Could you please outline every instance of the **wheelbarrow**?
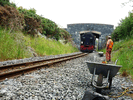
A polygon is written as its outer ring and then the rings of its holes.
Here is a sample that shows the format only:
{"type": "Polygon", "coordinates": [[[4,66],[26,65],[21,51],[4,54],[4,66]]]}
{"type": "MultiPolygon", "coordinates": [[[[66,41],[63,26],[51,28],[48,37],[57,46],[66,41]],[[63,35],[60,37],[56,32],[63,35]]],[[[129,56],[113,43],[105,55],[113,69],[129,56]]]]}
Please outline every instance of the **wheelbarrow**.
{"type": "Polygon", "coordinates": [[[109,64],[105,64],[101,63],[93,62],[86,61],[88,68],[91,74],[94,74],[92,75],[91,84],[92,86],[96,87],[96,91],[99,92],[101,92],[99,91],[103,88],[107,88],[111,89],[112,81],[112,79],[117,73],[122,66],[121,65],[109,64]],[[95,75],[98,75],[97,80],[96,82],[95,80],[95,75]],[[103,82],[103,78],[105,78],[106,79],[104,83],[103,82]]]}

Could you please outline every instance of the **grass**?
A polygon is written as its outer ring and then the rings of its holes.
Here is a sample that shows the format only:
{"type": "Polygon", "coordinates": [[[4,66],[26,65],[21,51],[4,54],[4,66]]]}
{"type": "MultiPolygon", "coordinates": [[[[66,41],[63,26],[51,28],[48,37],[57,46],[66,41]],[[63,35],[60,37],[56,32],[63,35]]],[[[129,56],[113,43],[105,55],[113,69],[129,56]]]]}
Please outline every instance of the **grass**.
{"type": "Polygon", "coordinates": [[[10,30],[1,29],[0,27],[0,61],[2,61],[16,59],[28,58],[33,56],[31,52],[29,51],[28,47],[32,48],[32,50],[36,53],[37,53],[38,56],[51,55],[65,54],[70,53],[77,52],[78,50],[77,48],[71,47],[73,46],[69,43],[65,44],[60,43],[59,41],[53,40],[49,40],[44,38],[38,37],[35,38],[30,36],[31,35],[25,35],[21,32],[16,32],[10,33],[10,30]]]}
{"type": "MultiPolygon", "coordinates": [[[[118,42],[114,42],[114,45],[112,51],[112,58],[111,59],[114,63],[116,60],[117,58],[118,60],[117,65],[122,65],[122,68],[120,70],[121,73],[125,72],[130,75],[131,75],[131,76],[133,80],[133,37],[129,37],[126,39],[118,42]]],[[[103,51],[105,54],[106,50],[104,49],[103,49],[99,51],[103,51]]]]}
{"type": "Polygon", "coordinates": [[[114,44],[113,50],[114,52],[112,54],[112,61],[115,61],[117,58],[118,60],[117,64],[119,65],[122,65],[122,67],[120,71],[123,72],[125,71],[132,76],[133,79],[133,38],[129,38],[122,41],[118,42],[116,42],[114,44]]]}
{"type": "Polygon", "coordinates": [[[106,53],[106,49],[97,50],[99,49],[96,50],[99,52],[103,52],[105,54],[106,53]]]}
{"type": "Polygon", "coordinates": [[[63,44],[58,41],[54,40],[49,40],[41,37],[35,38],[28,38],[31,36],[26,36],[25,38],[26,42],[27,40],[29,41],[25,44],[31,47],[32,48],[34,48],[35,52],[41,56],[44,55],[52,55],[65,54],[75,52],[79,51],[78,50],[78,49],[71,46],[73,45],[69,44],[71,43],[63,44]]]}
{"type": "Polygon", "coordinates": [[[15,59],[26,58],[24,57],[29,57],[32,55],[28,53],[27,55],[28,50],[27,52],[26,47],[24,44],[24,40],[23,42],[21,38],[22,37],[22,33],[11,33],[8,31],[4,30],[0,30],[0,61],[15,59]]]}

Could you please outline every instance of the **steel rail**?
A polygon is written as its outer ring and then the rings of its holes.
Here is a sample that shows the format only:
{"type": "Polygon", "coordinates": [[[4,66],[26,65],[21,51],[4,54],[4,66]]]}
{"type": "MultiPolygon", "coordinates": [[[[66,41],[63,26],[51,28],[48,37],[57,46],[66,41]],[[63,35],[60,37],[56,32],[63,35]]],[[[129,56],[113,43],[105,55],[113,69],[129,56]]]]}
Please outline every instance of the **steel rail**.
{"type": "Polygon", "coordinates": [[[77,53],[79,54],[75,54],[66,56],[51,58],[42,60],[36,61],[27,62],[21,63],[16,64],[6,65],[0,67],[0,73],[2,73],[7,70],[8,72],[8,70],[12,70],[16,68],[21,68],[22,66],[22,68],[28,66],[28,65],[32,65],[44,62],[48,61],[52,61],[53,59],[53,61],[59,59],[69,57],[76,55],[83,54],[81,53],[77,53]],[[18,67],[18,66],[19,66],[20,67],[18,67]]]}
{"type": "Polygon", "coordinates": [[[69,60],[83,56],[87,55],[87,53],[79,53],[77,54],[66,56],[53,58],[42,60],[37,61],[29,62],[22,63],[9,65],[1,66],[0,69],[1,70],[0,77],[0,81],[2,81],[6,78],[9,78],[19,76],[24,74],[25,73],[26,73],[36,70],[36,69],[52,65],[53,64],[58,63],[69,60]]]}

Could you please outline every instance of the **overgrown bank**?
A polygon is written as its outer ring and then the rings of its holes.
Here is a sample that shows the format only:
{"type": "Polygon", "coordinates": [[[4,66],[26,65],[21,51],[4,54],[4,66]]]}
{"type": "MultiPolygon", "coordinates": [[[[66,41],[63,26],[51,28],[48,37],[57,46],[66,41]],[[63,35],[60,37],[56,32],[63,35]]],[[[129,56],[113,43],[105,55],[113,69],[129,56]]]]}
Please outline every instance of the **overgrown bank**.
{"type": "MultiPolygon", "coordinates": [[[[133,13],[131,12],[129,12],[129,16],[124,19],[121,20],[119,24],[115,29],[111,35],[114,42],[114,45],[112,51],[112,61],[115,62],[117,58],[118,60],[117,64],[120,65],[122,65],[123,66],[120,71],[122,72],[123,76],[128,76],[130,74],[132,77],[133,80],[133,13]]],[[[103,51],[105,54],[106,50],[104,49],[99,51],[103,51]]]]}
{"type": "Polygon", "coordinates": [[[49,39],[41,37],[42,36],[36,37],[32,37],[29,35],[25,35],[21,32],[20,31],[11,33],[10,34],[10,30],[0,29],[0,61],[2,61],[14,59],[27,58],[37,56],[55,55],[60,54],[64,54],[76,52],[79,50],[77,48],[72,46],[69,42],[65,44],[62,43],[53,39],[49,39]]]}
{"type": "Polygon", "coordinates": [[[124,72],[123,75],[126,76],[129,74],[132,76],[133,79],[133,13],[131,12],[127,13],[129,14],[127,18],[126,16],[125,19],[120,20],[120,22],[118,26],[116,28],[112,34],[112,38],[115,43],[114,44],[112,56],[112,60],[115,61],[117,58],[118,60],[118,64],[124,66],[121,68],[121,72],[124,72]]]}
{"type": "Polygon", "coordinates": [[[131,37],[124,40],[117,42],[114,43],[114,45],[112,55],[112,61],[114,61],[115,62],[117,58],[118,60],[117,64],[120,65],[122,65],[121,72],[125,72],[123,74],[123,76],[131,75],[133,80],[133,37],[131,38],[131,37]]]}
{"type": "Polygon", "coordinates": [[[0,3],[0,59],[1,61],[6,60],[16,59],[32,57],[32,56],[36,56],[53,55],[70,53],[79,51],[78,50],[78,49],[72,45],[72,40],[71,36],[67,31],[63,29],[58,27],[58,25],[54,22],[48,19],[36,14],[36,10],[34,8],[30,9],[29,10],[22,7],[15,7],[17,6],[13,3],[10,3],[9,0],[1,0],[0,3]],[[44,38],[40,36],[38,36],[38,32],[39,33],[47,38],[44,38]],[[60,39],[64,41],[64,45],[60,42],[59,41],[60,39]]]}
{"type": "MultiPolygon", "coordinates": [[[[116,42],[115,40],[111,55],[111,59],[114,65],[115,63],[115,62],[118,58],[117,65],[122,65],[122,68],[120,70],[121,74],[124,76],[132,75],[131,76],[133,80],[133,37],[129,37],[124,40],[118,41],[116,42]]],[[[106,49],[101,49],[103,50],[98,50],[104,52],[105,55],[106,53],[106,49]]]]}

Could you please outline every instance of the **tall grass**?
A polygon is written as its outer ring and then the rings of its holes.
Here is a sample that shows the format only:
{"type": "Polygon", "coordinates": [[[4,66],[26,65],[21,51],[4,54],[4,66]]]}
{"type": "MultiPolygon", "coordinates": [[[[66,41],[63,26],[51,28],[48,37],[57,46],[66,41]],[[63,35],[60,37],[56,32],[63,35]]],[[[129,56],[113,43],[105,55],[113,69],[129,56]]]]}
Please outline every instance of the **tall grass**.
{"type": "Polygon", "coordinates": [[[32,57],[33,55],[28,48],[29,47],[33,49],[36,54],[37,52],[38,56],[51,55],[65,54],[70,53],[77,52],[78,50],[77,48],[71,47],[73,46],[69,43],[65,44],[60,43],[60,42],[55,40],[51,40],[39,37],[32,37],[29,35],[25,35],[21,32],[16,32],[10,33],[10,30],[7,30],[9,31],[0,28],[0,61],[2,61],[14,59],[18,59],[32,57]]]}
{"type": "Polygon", "coordinates": [[[73,46],[69,43],[65,44],[60,43],[60,42],[55,40],[51,40],[43,38],[40,37],[36,38],[33,37],[29,39],[30,35],[28,38],[28,35],[25,39],[29,41],[27,44],[28,45],[32,47],[32,49],[33,47],[35,51],[38,55],[42,56],[43,55],[50,55],[65,54],[75,52],[79,51],[78,50],[77,48],[71,47],[73,46]]]}
{"type": "MultiPolygon", "coordinates": [[[[112,55],[111,53],[112,57],[111,60],[114,62],[118,59],[117,65],[122,65],[122,68],[120,70],[121,73],[125,72],[123,71],[128,72],[126,73],[132,76],[132,80],[133,78],[133,37],[128,37],[124,40],[122,40],[118,42],[114,42],[114,45],[112,51],[112,55]]],[[[103,49],[99,51],[103,51],[105,54],[106,50],[107,49],[103,49]]]]}
{"type": "Polygon", "coordinates": [[[20,32],[19,34],[15,33],[10,33],[10,31],[8,31],[1,29],[0,32],[0,59],[1,61],[5,60],[16,59],[28,57],[32,56],[28,53],[30,55],[27,55],[26,46],[25,47],[24,43],[21,38],[22,36],[22,35],[20,32]]]}
{"type": "Polygon", "coordinates": [[[112,54],[112,61],[116,61],[114,60],[118,59],[118,63],[116,64],[121,65],[122,65],[121,72],[125,71],[132,76],[133,79],[133,38],[128,38],[124,40],[119,42],[115,42],[114,45],[113,50],[114,52],[112,54]]]}

